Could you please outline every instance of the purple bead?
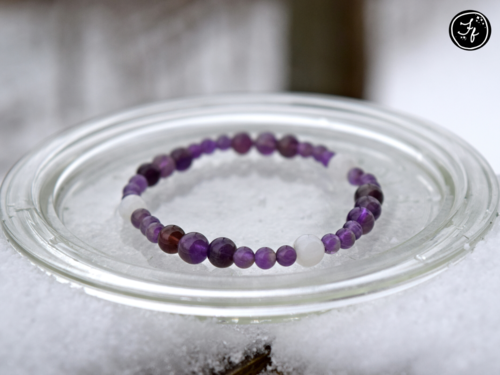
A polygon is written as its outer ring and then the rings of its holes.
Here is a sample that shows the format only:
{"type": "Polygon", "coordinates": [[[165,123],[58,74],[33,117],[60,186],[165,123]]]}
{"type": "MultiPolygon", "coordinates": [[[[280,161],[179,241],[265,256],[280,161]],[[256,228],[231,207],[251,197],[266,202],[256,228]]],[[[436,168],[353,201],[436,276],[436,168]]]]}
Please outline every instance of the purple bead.
{"type": "Polygon", "coordinates": [[[360,178],[361,185],[363,184],[372,183],[378,186],[380,186],[379,185],[376,178],[373,174],[368,173],[364,173],[360,178]]]}
{"type": "Polygon", "coordinates": [[[382,210],[380,202],[375,198],[371,196],[363,196],[358,199],[355,204],[355,207],[363,207],[368,209],[373,215],[376,221],[380,216],[382,210]]]}
{"type": "Polygon", "coordinates": [[[216,147],[216,142],[211,139],[206,139],[202,141],[201,146],[203,153],[207,154],[211,154],[215,151],[216,147]]]}
{"type": "Polygon", "coordinates": [[[360,238],[361,237],[363,233],[363,228],[357,221],[351,220],[349,221],[348,221],[344,224],[343,228],[349,229],[355,234],[356,240],[360,238]]]}
{"type": "Polygon", "coordinates": [[[209,245],[208,241],[206,237],[200,233],[195,232],[191,232],[184,235],[180,240],[178,246],[178,252],[180,257],[186,262],[190,264],[198,264],[203,262],[207,257],[209,245]]]}
{"type": "Polygon", "coordinates": [[[140,230],[143,235],[146,235],[146,230],[149,225],[155,222],[159,222],[159,219],[153,216],[146,216],[148,217],[144,217],[139,226],[140,230]]]}
{"type": "Polygon", "coordinates": [[[340,247],[343,249],[347,249],[351,248],[354,244],[356,239],[355,235],[350,229],[342,228],[337,231],[336,234],[340,240],[340,247]]]}
{"type": "Polygon", "coordinates": [[[319,161],[326,167],[328,167],[328,164],[335,154],[335,153],[328,150],[326,150],[321,154],[320,159],[319,161]]]}
{"type": "Polygon", "coordinates": [[[160,170],[160,176],[164,178],[170,176],[175,170],[175,162],[173,158],[168,155],[162,154],[164,155],[159,155],[154,158],[153,160],[153,164],[155,164],[160,170]]]}
{"type": "Polygon", "coordinates": [[[321,158],[323,153],[327,151],[327,149],[325,146],[319,145],[313,147],[312,155],[315,160],[319,162],[321,162],[321,158]]]}
{"type": "Polygon", "coordinates": [[[361,226],[363,230],[363,234],[367,234],[373,229],[375,221],[373,214],[367,209],[363,207],[356,207],[350,211],[347,217],[347,221],[352,220],[357,221],[361,226]]]}
{"type": "Polygon", "coordinates": [[[358,168],[353,168],[349,170],[348,175],[348,180],[350,184],[356,186],[361,185],[361,181],[360,179],[364,172],[362,169],[358,168]]]}
{"type": "Polygon", "coordinates": [[[254,263],[255,261],[255,257],[254,253],[250,248],[246,247],[241,247],[236,250],[233,257],[234,263],[237,267],[244,269],[251,267],[254,263]]]}
{"type": "Polygon", "coordinates": [[[340,238],[336,235],[331,233],[323,236],[321,240],[323,243],[325,247],[325,252],[328,254],[333,254],[339,251],[341,244],[340,238]]]}
{"type": "Polygon", "coordinates": [[[368,184],[364,184],[358,187],[358,188],[355,193],[354,200],[357,201],[360,197],[365,196],[371,196],[378,200],[381,204],[382,204],[384,200],[384,196],[380,187],[376,185],[369,183],[368,184]]]}
{"type": "Polygon", "coordinates": [[[143,208],[142,208],[134,211],[131,216],[131,221],[132,225],[136,228],[140,228],[140,225],[142,221],[145,217],[151,216],[150,212],[147,210],[143,208]]]}
{"type": "Polygon", "coordinates": [[[229,149],[231,146],[231,139],[226,135],[222,135],[217,138],[216,143],[217,148],[224,151],[225,150],[229,149]]]}
{"type": "Polygon", "coordinates": [[[148,187],[148,183],[146,179],[143,175],[137,174],[130,178],[129,183],[137,185],[140,189],[140,193],[142,194],[147,188],[148,187]]]}
{"type": "Polygon", "coordinates": [[[141,195],[140,188],[139,186],[133,183],[128,183],[124,188],[122,192],[123,196],[124,197],[131,194],[136,195],[141,195]]]}
{"type": "Polygon", "coordinates": [[[143,175],[146,179],[149,187],[154,185],[159,181],[160,177],[160,170],[157,166],[152,163],[145,163],[138,167],[137,174],[143,175]]]}
{"type": "Polygon", "coordinates": [[[297,258],[297,254],[295,249],[293,247],[286,245],[284,245],[279,248],[276,253],[276,261],[282,266],[286,267],[290,266],[294,264],[297,258]]]}
{"type": "Polygon", "coordinates": [[[271,249],[267,247],[261,247],[255,254],[255,262],[258,267],[262,269],[269,269],[273,267],[275,265],[276,261],[276,253],[271,249]]]}
{"type": "Polygon", "coordinates": [[[233,138],[231,143],[232,147],[236,152],[240,154],[244,154],[248,153],[251,148],[253,144],[252,140],[250,137],[247,133],[237,133],[233,138]]]}
{"type": "Polygon", "coordinates": [[[303,143],[299,143],[298,146],[297,150],[300,155],[305,158],[311,156],[313,152],[313,145],[308,142],[301,142],[303,143]]]}
{"type": "Polygon", "coordinates": [[[277,148],[279,152],[282,156],[286,158],[290,158],[294,157],[297,153],[298,147],[298,140],[292,135],[285,135],[278,141],[277,148]]]}
{"type": "Polygon", "coordinates": [[[189,146],[188,145],[188,150],[191,154],[192,158],[195,159],[199,158],[203,152],[202,146],[198,144],[194,143],[189,146]]]}
{"type": "Polygon", "coordinates": [[[260,153],[264,155],[269,155],[273,153],[276,149],[277,140],[273,134],[269,132],[267,132],[259,134],[255,142],[255,146],[260,153]]]}
{"type": "Polygon", "coordinates": [[[145,234],[148,240],[153,243],[158,243],[158,239],[160,231],[162,230],[163,226],[161,223],[157,222],[151,224],[147,227],[146,232],[145,234]]]}
{"type": "Polygon", "coordinates": [[[221,237],[212,241],[209,246],[207,255],[209,260],[215,267],[222,268],[227,268],[233,264],[233,257],[236,251],[236,246],[233,241],[227,238],[221,237]]]}
{"type": "Polygon", "coordinates": [[[191,166],[193,158],[189,150],[185,148],[181,147],[182,148],[177,148],[172,151],[170,156],[174,159],[177,171],[183,171],[187,169],[191,166]]]}

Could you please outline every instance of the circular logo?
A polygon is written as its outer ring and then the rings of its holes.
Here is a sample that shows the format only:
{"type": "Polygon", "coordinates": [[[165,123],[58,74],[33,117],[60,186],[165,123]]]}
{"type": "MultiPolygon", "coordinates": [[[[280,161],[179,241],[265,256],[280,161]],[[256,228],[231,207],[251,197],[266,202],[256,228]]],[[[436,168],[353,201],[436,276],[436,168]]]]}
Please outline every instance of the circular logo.
{"type": "Polygon", "coordinates": [[[462,49],[471,51],[476,50],[484,46],[489,40],[491,33],[491,26],[489,20],[482,13],[471,10],[467,10],[456,15],[452,20],[449,27],[450,38],[456,46],[462,49]]]}

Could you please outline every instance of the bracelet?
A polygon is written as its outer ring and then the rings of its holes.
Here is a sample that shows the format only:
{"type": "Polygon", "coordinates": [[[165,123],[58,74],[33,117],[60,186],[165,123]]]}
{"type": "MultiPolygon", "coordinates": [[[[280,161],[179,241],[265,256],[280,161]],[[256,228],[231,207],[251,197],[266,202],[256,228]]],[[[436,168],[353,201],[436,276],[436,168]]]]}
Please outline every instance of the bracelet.
{"type": "Polygon", "coordinates": [[[163,226],[158,218],[151,215],[140,195],[150,186],[156,185],[160,179],[172,175],[174,171],[185,171],[190,167],[193,161],[205,154],[211,154],[217,149],[223,151],[231,148],[238,154],[247,154],[253,146],[263,155],[270,155],[277,150],[285,159],[299,155],[305,158],[311,157],[326,167],[335,153],[322,146],[314,146],[307,142],[300,142],[292,135],[285,135],[279,140],[271,133],[260,133],[254,142],[248,133],[237,133],[231,139],[226,135],[219,136],[217,140],[205,139],[199,144],[192,144],[186,148],[176,148],[168,155],[158,155],[149,163],[142,164],[124,188],[121,202],[118,211],[123,218],[127,220],[153,243],[157,243],[160,249],[168,254],[179,254],[180,258],[190,264],[198,264],[207,259],[216,267],[225,268],[234,264],[240,268],[249,268],[255,263],[260,269],[270,269],[277,263],[287,268],[296,262],[304,267],[311,267],[319,263],[325,254],[333,254],[338,252],[340,248],[345,249],[351,248],[360,237],[367,234],[373,229],[375,221],[380,217],[384,197],[380,185],[375,177],[359,168],[351,168],[347,177],[350,184],[358,187],[354,195],[355,207],[347,214],[347,222],[335,234],[329,233],[320,238],[310,234],[300,236],[294,243],[293,247],[288,245],[281,246],[276,252],[268,247],[262,247],[254,253],[251,249],[245,246],[237,248],[233,241],[224,237],[216,238],[210,243],[203,234],[195,232],[185,233],[183,229],[176,225],[163,226]]]}

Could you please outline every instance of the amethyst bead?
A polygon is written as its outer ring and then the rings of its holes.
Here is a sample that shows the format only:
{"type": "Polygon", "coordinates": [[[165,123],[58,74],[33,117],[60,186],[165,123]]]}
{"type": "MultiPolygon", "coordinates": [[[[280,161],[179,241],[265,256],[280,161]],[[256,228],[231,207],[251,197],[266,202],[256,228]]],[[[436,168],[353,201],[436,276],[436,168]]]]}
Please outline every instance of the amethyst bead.
{"type": "Polygon", "coordinates": [[[130,184],[134,184],[138,186],[141,194],[147,189],[148,185],[148,183],[146,179],[143,175],[137,174],[130,178],[129,183],[130,184]]]}
{"type": "Polygon", "coordinates": [[[152,163],[145,163],[138,167],[137,174],[143,175],[146,179],[149,187],[154,185],[159,181],[160,177],[160,170],[157,166],[152,163]]]}
{"type": "Polygon", "coordinates": [[[181,147],[182,148],[177,148],[172,151],[170,156],[174,159],[177,171],[183,171],[187,169],[191,166],[193,158],[189,150],[185,148],[181,147]]]}
{"type": "Polygon", "coordinates": [[[184,235],[180,240],[178,246],[178,252],[180,257],[186,262],[190,264],[198,264],[204,261],[207,257],[209,245],[208,241],[206,237],[200,233],[195,232],[191,232],[184,235]]]}
{"type": "Polygon", "coordinates": [[[255,261],[255,257],[254,253],[250,248],[246,247],[241,247],[236,250],[236,251],[233,256],[234,264],[238,267],[244,269],[251,267],[254,263],[255,261]]]}
{"type": "Polygon", "coordinates": [[[203,152],[201,145],[195,143],[188,146],[188,150],[191,154],[192,158],[195,159],[199,158],[203,152]]]}
{"type": "Polygon", "coordinates": [[[211,154],[215,151],[216,147],[216,142],[211,139],[206,139],[202,141],[201,146],[202,150],[204,154],[211,154]]]}
{"type": "Polygon", "coordinates": [[[311,156],[313,152],[313,147],[311,143],[307,142],[301,142],[303,143],[299,143],[297,148],[298,154],[305,158],[311,156]]]}
{"type": "Polygon", "coordinates": [[[248,134],[246,133],[238,133],[233,137],[231,145],[232,147],[236,152],[240,154],[244,154],[248,153],[251,148],[253,144],[252,140],[248,134]]]}
{"type": "Polygon", "coordinates": [[[146,229],[149,228],[147,227],[153,223],[158,222],[159,222],[159,219],[153,216],[146,216],[148,217],[144,217],[139,226],[140,230],[143,235],[146,235],[146,229]]]}
{"type": "Polygon", "coordinates": [[[217,138],[216,143],[217,148],[224,151],[225,150],[229,149],[231,146],[231,139],[226,135],[222,135],[217,138]]]}
{"type": "Polygon", "coordinates": [[[297,153],[298,147],[298,140],[292,135],[285,135],[279,140],[277,144],[277,148],[279,152],[282,156],[286,158],[290,158],[294,157],[297,153]]]}
{"type": "Polygon", "coordinates": [[[180,240],[185,234],[184,230],[178,226],[174,225],[167,225],[161,230],[159,235],[158,242],[160,249],[169,254],[174,254],[178,253],[178,245],[180,240]]]}
{"type": "Polygon", "coordinates": [[[273,134],[268,132],[263,133],[259,134],[255,142],[255,146],[259,152],[263,155],[269,155],[273,153],[276,149],[277,140],[273,134]]]}
{"type": "Polygon", "coordinates": [[[368,173],[364,173],[360,178],[360,181],[361,185],[364,184],[371,183],[376,185],[379,186],[379,185],[376,178],[373,174],[368,173]]]}
{"type": "Polygon", "coordinates": [[[312,155],[315,160],[319,162],[321,162],[321,157],[323,153],[327,151],[326,147],[321,145],[319,145],[313,147],[312,155]]]}
{"type": "Polygon", "coordinates": [[[262,269],[269,269],[273,267],[275,265],[276,261],[276,253],[271,249],[267,247],[261,247],[255,254],[255,262],[258,267],[262,269]]]}
{"type": "Polygon", "coordinates": [[[363,233],[363,229],[361,225],[357,221],[351,220],[349,221],[348,221],[344,224],[343,228],[349,229],[355,234],[356,240],[360,238],[361,237],[363,233]]]}
{"type": "Polygon", "coordinates": [[[146,232],[145,234],[148,240],[153,243],[157,243],[160,232],[162,230],[163,226],[161,223],[157,222],[151,224],[147,227],[146,232]]]}
{"type": "Polygon", "coordinates": [[[140,225],[143,219],[151,215],[149,211],[143,208],[134,211],[131,216],[131,221],[132,225],[136,228],[140,228],[140,225]]]}
{"type": "Polygon", "coordinates": [[[340,238],[336,235],[331,233],[323,236],[321,240],[323,243],[325,247],[325,253],[329,254],[333,254],[339,251],[341,244],[340,238]]]}
{"type": "Polygon", "coordinates": [[[360,179],[364,172],[362,169],[358,168],[353,168],[349,170],[348,175],[348,180],[351,185],[355,185],[356,186],[361,185],[361,181],[360,179]]]}
{"type": "Polygon", "coordinates": [[[286,245],[284,245],[279,248],[276,253],[276,261],[282,266],[286,267],[290,266],[294,264],[297,258],[297,254],[295,249],[293,247],[286,245]]]}
{"type": "Polygon", "coordinates": [[[335,154],[335,153],[328,150],[325,150],[321,155],[319,159],[319,163],[320,162],[326,167],[328,167],[328,164],[335,154]]]}
{"type": "Polygon", "coordinates": [[[351,248],[354,244],[356,239],[355,235],[350,229],[342,228],[336,232],[336,234],[340,240],[340,247],[343,249],[347,249],[351,248]]]}
{"type": "Polygon", "coordinates": [[[378,200],[379,201],[381,205],[382,204],[384,200],[384,196],[380,187],[374,184],[368,183],[369,184],[364,184],[360,186],[359,187],[356,191],[355,193],[354,200],[357,201],[360,197],[365,196],[371,196],[378,200]]]}
{"type": "Polygon", "coordinates": [[[164,178],[167,177],[172,174],[175,170],[175,160],[168,155],[166,155],[162,154],[164,155],[159,155],[154,158],[153,160],[153,164],[155,164],[160,170],[160,176],[164,178]]]}
{"type": "Polygon", "coordinates": [[[347,217],[347,220],[353,220],[359,223],[363,230],[363,234],[367,234],[373,229],[375,221],[373,214],[367,209],[363,207],[356,207],[350,211],[347,217]]]}
{"type": "Polygon", "coordinates": [[[128,183],[124,188],[122,192],[123,196],[124,197],[128,195],[134,194],[135,195],[141,195],[141,190],[139,186],[133,183],[128,183]]]}
{"type": "Polygon", "coordinates": [[[236,246],[233,241],[227,238],[221,237],[212,241],[209,246],[207,255],[209,260],[215,267],[222,268],[227,268],[233,264],[233,257],[236,251],[236,246]]]}
{"type": "Polygon", "coordinates": [[[368,209],[373,215],[376,221],[380,216],[382,210],[380,202],[375,198],[371,196],[363,196],[358,199],[355,204],[355,207],[363,207],[368,209]]]}

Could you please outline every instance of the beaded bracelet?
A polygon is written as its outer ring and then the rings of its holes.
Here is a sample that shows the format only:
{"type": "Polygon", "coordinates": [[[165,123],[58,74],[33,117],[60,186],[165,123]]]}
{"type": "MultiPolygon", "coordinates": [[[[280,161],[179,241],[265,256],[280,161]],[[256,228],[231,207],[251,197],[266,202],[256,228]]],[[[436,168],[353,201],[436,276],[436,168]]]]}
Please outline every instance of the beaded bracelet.
{"type": "Polygon", "coordinates": [[[325,254],[333,254],[342,249],[351,248],[358,239],[372,230],[375,222],[380,216],[384,197],[380,185],[372,174],[365,173],[359,168],[353,168],[348,173],[348,180],[351,185],[359,186],[354,195],[355,207],[347,214],[347,222],[335,234],[331,233],[325,235],[320,239],[314,235],[308,234],[300,236],[294,243],[293,247],[288,245],[281,246],[275,253],[270,247],[262,247],[256,252],[245,246],[237,248],[233,241],[224,237],[215,238],[210,244],[204,235],[196,232],[186,233],[179,226],[173,225],[162,226],[158,218],[151,215],[140,195],[150,186],[156,185],[160,178],[168,177],[175,171],[185,171],[190,167],[193,161],[205,154],[211,154],[217,149],[223,151],[231,148],[238,154],[247,154],[253,146],[263,155],[271,155],[276,149],[285,159],[299,155],[305,158],[310,157],[327,167],[330,160],[335,154],[323,146],[314,146],[307,142],[300,142],[292,135],[285,135],[278,141],[272,133],[260,133],[254,142],[248,134],[243,132],[234,135],[232,139],[225,135],[220,136],[217,140],[205,139],[199,144],[192,144],[186,148],[176,148],[168,155],[158,155],[149,163],[142,164],[123,190],[122,200],[119,207],[119,213],[126,220],[131,220],[132,225],[137,228],[153,243],[157,243],[161,250],[168,254],[178,253],[181,259],[190,264],[198,264],[207,259],[216,267],[225,268],[234,264],[240,268],[248,268],[255,263],[260,269],[269,269],[277,263],[287,268],[296,262],[305,267],[311,267],[319,263],[325,254]]]}

